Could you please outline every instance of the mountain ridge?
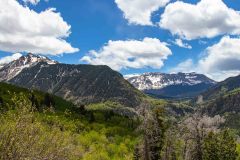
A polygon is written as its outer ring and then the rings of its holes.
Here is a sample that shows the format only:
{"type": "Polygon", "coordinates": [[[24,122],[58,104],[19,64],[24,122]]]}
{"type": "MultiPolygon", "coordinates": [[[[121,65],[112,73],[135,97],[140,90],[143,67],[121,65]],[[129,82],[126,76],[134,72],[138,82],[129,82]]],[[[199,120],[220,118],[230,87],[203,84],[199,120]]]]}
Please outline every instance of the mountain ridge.
{"type": "Polygon", "coordinates": [[[141,101],[141,97],[144,96],[141,92],[134,88],[130,83],[125,80],[121,74],[113,70],[107,66],[99,66],[80,64],[81,65],[66,64],[62,64],[44,57],[31,54],[22,57],[17,60],[10,63],[5,66],[0,70],[0,74],[2,78],[0,81],[10,83],[18,86],[23,87],[30,89],[35,89],[53,94],[74,102],[76,104],[82,104],[95,103],[107,101],[115,101],[130,107],[137,107],[141,101]],[[26,61],[30,59],[33,61],[26,61]]]}
{"type": "Polygon", "coordinates": [[[170,97],[174,98],[189,97],[193,97],[204,91],[210,87],[216,84],[216,82],[214,81],[202,74],[192,73],[177,73],[171,74],[156,72],[152,73],[145,73],[140,75],[126,76],[125,77],[133,86],[146,93],[151,95],[155,95],[157,97],[170,97]]]}
{"type": "Polygon", "coordinates": [[[220,82],[216,85],[212,87],[201,95],[204,97],[202,98],[206,100],[212,99],[217,97],[222,96],[228,92],[238,88],[240,88],[240,75],[237,76],[228,78],[225,80],[220,82]]]}

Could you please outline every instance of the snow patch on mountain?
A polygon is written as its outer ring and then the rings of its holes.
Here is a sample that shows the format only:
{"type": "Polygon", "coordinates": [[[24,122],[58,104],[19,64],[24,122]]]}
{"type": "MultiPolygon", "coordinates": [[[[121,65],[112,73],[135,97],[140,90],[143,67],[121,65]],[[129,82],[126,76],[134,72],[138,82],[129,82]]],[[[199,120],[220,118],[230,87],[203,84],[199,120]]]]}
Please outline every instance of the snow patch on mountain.
{"type": "Polygon", "coordinates": [[[25,56],[21,56],[20,58],[9,63],[1,67],[0,68],[0,81],[7,81],[13,78],[19,74],[23,69],[31,67],[39,63],[40,62],[44,62],[50,65],[59,63],[48,58],[43,56],[37,55],[35,55],[30,53],[25,56]]]}
{"type": "Polygon", "coordinates": [[[145,73],[141,75],[126,75],[124,76],[126,80],[127,80],[138,89],[141,90],[161,89],[167,87],[167,86],[183,84],[181,85],[190,85],[190,86],[199,84],[203,83],[210,84],[215,84],[216,82],[210,79],[204,75],[195,73],[180,73],[174,74],[156,73],[145,73]]]}

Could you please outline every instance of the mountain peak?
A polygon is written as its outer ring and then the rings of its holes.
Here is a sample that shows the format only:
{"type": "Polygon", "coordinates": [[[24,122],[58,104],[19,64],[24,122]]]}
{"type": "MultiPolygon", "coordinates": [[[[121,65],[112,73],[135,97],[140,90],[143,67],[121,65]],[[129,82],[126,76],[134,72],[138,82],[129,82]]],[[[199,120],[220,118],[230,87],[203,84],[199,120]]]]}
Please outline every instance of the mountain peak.
{"type": "Polygon", "coordinates": [[[55,61],[48,58],[44,56],[38,55],[31,53],[26,54],[28,55],[24,55],[20,57],[20,58],[9,63],[1,67],[0,68],[0,81],[6,81],[11,79],[18,75],[23,69],[33,66],[41,62],[43,62],[49,65],[57,64],[58,62],[55,61]]]}
{"type": "Polygon", "coordinates": [[[19,58],[20,61],[23,61],[24,64],[32,64],[42,62],[46,62],[48,64],[55,64],[59,63],[55,61],[50,59],[49,58],[44,56],[38,55],[32,53],[28,53],[28,54],[19,58]]]}

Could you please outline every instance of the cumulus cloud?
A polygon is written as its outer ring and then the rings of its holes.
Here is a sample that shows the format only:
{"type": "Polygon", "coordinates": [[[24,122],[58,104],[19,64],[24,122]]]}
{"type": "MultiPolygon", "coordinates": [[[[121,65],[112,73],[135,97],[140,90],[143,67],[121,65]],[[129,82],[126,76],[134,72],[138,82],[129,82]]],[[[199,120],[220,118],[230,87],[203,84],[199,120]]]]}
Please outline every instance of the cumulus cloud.
{"type": "Polygon", "coordinates": [[[194,71],[196,72],[205,74],[211,78],[218,81],[221,81],[227,78],[232,76],[236,76],[240,74],[240,42],[240,38],[232,38],[228,36],[225,36],[216,44],[207,48],[205,52],[207,53],[204,57],[200,58],[196,64],[194,64],[192,60],[188,60],[181,63],[171,70],[171,71],[178,72],[190,72],[194,71]]]}
{"type": "Polygon", "coordinates": [[[71,26],[64,21],[60,14],[56,12],[53,8],[38,13],[32,10],[27,7],[20,4],[15,0],[1,0],[0,3],[0,50],[8,52],[30,52],[42,54],[57,55],[57,54],[78,52],[78,48],[74,48],[65,40],[70,34],[71,26]]]}
{"type": "Polygon", "coordinates": [[[132,24],[143,25],[153,25],[151,21],[151,16],[153,12],[158,10],[160,7],[164,7],[170,0],[115,0],[115,2],[118,6],[123,12],[124,13],[124,17],[128,20],[128,22],[132,24]]]}
{"type": "Polygon", "coordinates": [[[180,39],[175,39],[175,41],[173,43],[178,46],[183,48],[192,49],[192,46],[186,43],[185,43],[180,39]]]}
{"type": "Polygon", "coordinates": [[[36,5],[41,1],[39,0],[23,0],[24,3],[29,3],[35,5],[36,5]]]}
{"type": "Polygon", "coordinates": [[[107,65],[111,67],[113,69],[118,71],[124,68],[144,68],[142,67],[161,68],[164,64],[164,60],[166,60],[168,56],[172,54],[171,50],[168,48],[166,43],[162,42],[158,39],[154,38],[145,38],[141,41],[136,40],[116,41],[110,41],[103,47],[98,51],[90,51],[88,55],[84,56],[81,60],[91,64],[98,65],[107,65]]]}
{"type": "Polygon", "coordinates": [[[164,13],[161,15],[161,19],[159,23],[160,27],[169,30],[173,35],[177,35],[185,39],[190,40],[200,38],[211,38],[220,35],[226,34],[239,35],[240,33],[240,12],[234,10],[230,8],[221,0],[202,0],[196,4],[191,4],[180,1],[175,2],[170,4],[166,6],[164,13]]]}
{"type": "Polygon", "coordinates": [[[4,64],[6,64],[19,58],[23,55],[19,53],[16,53],[10,56],[8,56],[1,58],[0,59],[0,66],[4,64]]]}
{"type": "Polygon", "coordinates": [[[192,59],[188,59],[180,63],[175,67],[170,70],[170,72],[176,73],[181,72],[188,73],[197,71],[195,69],[194,63],[192,59]]]}
{"type": "Polygon", "coordinates": [[[225,36],[216,44],[212,46],[207,48],[206,53],[207,51],[207,55],[199,61],[199,66],[204,72],[209,73],[217,73],[221,72],[226,74],[228,72],[232,75],[237,73],[238,75],[240,72],[240,39],[238,38],[230,38],[229,36],[225,36]]]}
{"type": "Polygon", "coordinates": [[[211,78],[214,79],[214,80],[219,82],[224,80],[230,77],[234,77],[240,75],[240,71],[238,70],[234,70],[236,71],[221,71],[213,73],[208,73],[204,74],[211,78]]]}

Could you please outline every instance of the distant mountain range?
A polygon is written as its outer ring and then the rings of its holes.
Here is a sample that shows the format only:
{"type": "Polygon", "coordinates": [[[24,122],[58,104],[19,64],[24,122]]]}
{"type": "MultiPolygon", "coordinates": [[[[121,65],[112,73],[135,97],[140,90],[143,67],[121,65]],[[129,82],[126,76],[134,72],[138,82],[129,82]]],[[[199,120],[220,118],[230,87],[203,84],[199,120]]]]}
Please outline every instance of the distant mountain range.
{"type": "Polygon", "coordinates": [[[145,73],[141,75],[137,75],[125,76],[125,78],[119,73],[111,69],[107,66],[79,65],[62,64],[56,61],[54,61],[46,57],[33,54],[28,54],[16,60],[4,65],[0,69],[0,82],[6,82],[27,88],[40,90],[44,92],[48,92],[72,101],[76,104],[96,103],[106,101],[116,101],[127,106],[134,107],[138,106],[145,95],[142,92],[157,98],[192,98],[201,94],[204,100],[207,100],[225,93],[226,92],[240,87],[240,76],[228,79],[222,82],[217,83],[204,75],[195,73],[178,73],[174,74],[158,73],[145,73]]]}
{"type": "Polygon", "coordinates": [[[165,98],[180,98],[193,97],[205,91],[216,84],[217,83],[213,80],[209,78],[204,75],[195,73],[179,73],[175,74],[157,73],[145,73],[141,75],[125,76],[125,77],[133,86],[142,91],[148,94],[156,97],[165,98]]]}
{"type": "Polygon", "coordinates": [[[106,66],[80,65],[61,64],[46,57],[36,55],[32,54],[28,54],[28,55],[20,57],[20,58],[0,68],[0,81],[6,82],[30,89],[35,89],[50,93],[59,96],[78,104],[94,103],[106,101],[116,101],[120,103],[130,107],[134,107],[138,106],[141,100],[142,93],[133,87],[129,82],[124,79],[122,75],[106,66]]]}

